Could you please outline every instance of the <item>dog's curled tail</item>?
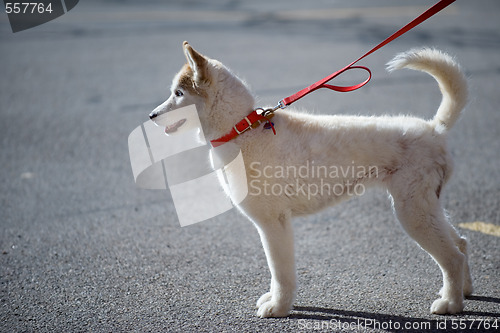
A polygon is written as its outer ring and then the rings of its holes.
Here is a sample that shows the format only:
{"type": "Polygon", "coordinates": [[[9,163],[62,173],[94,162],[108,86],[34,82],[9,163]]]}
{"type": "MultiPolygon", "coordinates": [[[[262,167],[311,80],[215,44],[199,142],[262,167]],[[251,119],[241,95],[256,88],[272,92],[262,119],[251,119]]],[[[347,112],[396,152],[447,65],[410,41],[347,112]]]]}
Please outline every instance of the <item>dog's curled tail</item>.
{"type": "Polygon", "coordinates": [[[422,48],[424,49],[415,49],[399,54],[387,64],[387,68],[390,72],[396,69],[407,68],[423,71],[433,76],[438,83],[443,97],[440,105],[435,116],[431,122],[437,129],[449,130],[455,124],[467,102],[467,84],[466,79],[458,63],[456,63],[452,57],[436,49],[422,48]]]}

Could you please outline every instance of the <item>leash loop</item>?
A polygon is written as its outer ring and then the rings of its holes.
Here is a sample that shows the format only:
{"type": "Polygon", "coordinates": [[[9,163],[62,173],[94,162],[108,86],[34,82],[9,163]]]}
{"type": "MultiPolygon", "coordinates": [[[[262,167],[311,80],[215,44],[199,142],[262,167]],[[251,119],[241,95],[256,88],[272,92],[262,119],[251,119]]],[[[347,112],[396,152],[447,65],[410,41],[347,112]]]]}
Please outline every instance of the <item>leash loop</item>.
{"type": "Polygon", "coordinates": [[[320,88],[325,88],[339,92],[348,92],[356,90],[362,87],[368,83],[371,80],[372,74],[369,68],[364,66],[350,66],[339,72],[336,76],[325,82],[320,85],[320,88]],[[353,69],[360,69],[364,70],[369,73],[368,74],[368,78],[364,81],[358,84],[350,86],[338,86],[327,84],[325,83],[330,81],[345,72],[353,69]]]}

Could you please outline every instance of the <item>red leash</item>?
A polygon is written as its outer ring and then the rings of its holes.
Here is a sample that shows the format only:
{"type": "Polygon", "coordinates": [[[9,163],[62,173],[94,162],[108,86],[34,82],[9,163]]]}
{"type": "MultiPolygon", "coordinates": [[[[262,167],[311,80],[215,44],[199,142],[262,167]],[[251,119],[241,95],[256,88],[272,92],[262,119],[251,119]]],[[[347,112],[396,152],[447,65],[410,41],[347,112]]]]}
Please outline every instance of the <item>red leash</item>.
{"type": "Polygon", "coordinates": [[[371,72],[367,67],[361,66],[352,66],[356,63],[412,29],[456,1],[457,0],[441,0],[409,23],[397,31],[392,35],[350,64],[340,70],[305,88],[296,93],[281,100],[276,107],[264,110],[260,109],[255,110],[232,128],[231,132],[218,139],[211,141],[212,145],[215,147],[231,140],[248,129],[257,127],[263,122],[269,123],[275,133],[273,125],[269,120],[275,111],[279,108],[283,109],[310,93],[321,88],[325,88],[340,92],[349,92],[361,88],[371,80],[371,72]],[[369,76],[366,80],[358,84],[351,86],[334,86],[327,83],[341,74],[350,69],[362,69],[367,71],[369,76]],[[248,119],[255,119],[255,122],[248,119]]]}
{"type": "Polygon", "coordinates": [[[290,96],[283,99],[279,104],[281,108],[286,107],[310,93],[320,88],[326,88],[340,92],[349,92],[360,88],[369,82],[371,78],[371,72],[367,67],[361,66],[352,66],[356,63],[394,40],[423,22],[448,6],[456,0],[441,0],[415,19],[369,51],[358,59],[342,69],[298,92],[290,96]],[[368,79],[363,82],[356,85],[344,87],[336,86],[325,84],[344,72],[351,69],[356,69],[354,68],[365,69],[369,74],[368,79]]]}

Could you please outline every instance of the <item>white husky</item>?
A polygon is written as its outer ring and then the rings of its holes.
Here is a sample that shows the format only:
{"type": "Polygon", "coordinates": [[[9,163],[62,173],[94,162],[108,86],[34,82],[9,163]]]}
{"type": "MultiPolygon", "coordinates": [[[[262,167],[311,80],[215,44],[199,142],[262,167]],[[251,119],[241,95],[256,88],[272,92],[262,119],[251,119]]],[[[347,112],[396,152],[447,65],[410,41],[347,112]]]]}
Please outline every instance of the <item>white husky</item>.
{"type": "MultiPolygon", "coordinates": [[[[259,232],[272,276],[270,290],[257,301],[258,317],[280,317],[288,315],[293,305],[296,289],[293,236],[291,220],[293,216],[313,213],[360,193],[362,188],[374,185],[384,186],[391,195],[396,215],[405,230],[440,266],[443,276],[443,286],[440,292],[441,297],[433,302],[430,312],[438,314],[457,313],[463,311],[463,297],[471,294],[473,289],[467,259],[467,243],[448,221],[440,201],[440,192],[452,173],[452,162],[446,144],[447,131],[455,124],[467,101],[467,85],[459,65],[449,56],[434,49],[421,49],[399,54],[388,65],[389,71],[405,67],[426,72],[436,79],[443,96],[435,117],[429,121],[405,116],[393,117],[320,116],[286,110],[277,112],[272,120],[278,134],[261,126],[241,134],[232,140],[242,151],[250,190],[248,196],[240,206],[240,210],[253,221],[259,232]]],[[[149,115],[152,119],[171,110],[192,104],[196,105],[206,138],[212,140],[222,137],[255,108],[254,99],[247,85],[222,64],[195,51],[188,43],[184,41],[183,48],[187,62],[173,80],[170,97],[149,115]]],[[[177,122],[166,127],[166,131],[178,129],[183,124],[177,122]]]]}

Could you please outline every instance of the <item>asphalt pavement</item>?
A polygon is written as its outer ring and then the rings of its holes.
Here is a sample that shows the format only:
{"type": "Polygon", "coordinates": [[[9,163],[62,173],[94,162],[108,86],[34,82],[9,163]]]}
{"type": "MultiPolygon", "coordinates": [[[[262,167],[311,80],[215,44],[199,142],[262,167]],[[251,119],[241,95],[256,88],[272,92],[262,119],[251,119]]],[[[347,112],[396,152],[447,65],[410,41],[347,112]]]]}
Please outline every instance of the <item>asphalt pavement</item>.
{"type": "MultiPolygon", "coordinates": [[[[441,273],[435,263],[404,232],[395,219],[385,190],[372,190],[352,201],[294,221],[299,290],[291,317],[276,319],[257,319],[254,302],[269,288],[270,275],[255,227],[234,209],[205,222],[180,228],[169,190],[143,190],[134,185],[127,143],[129,133],[148,119],[147,114],[168,96],[171,79],[184,62],[181,46],[185,39],[201,52],[222,61],[247,81],[263,105],[272,104],[353,61],[434,3],[430,1],[231,1],[98,1],[86,0],[58,19],[25,31],[12,33],[5,12],[0,17],[0,332],[243,332],[374,331],[455,332],[472,330],[497,331],[500,324],[500,237],[494,235],[500,227],[500,92],[500,3],[495,0],[458,1],[442,12],[361,62],[373,71],[373,80],[359,91],[343,94],[320,90],[296,103],[296,107],[313,113],[374,115],[409,114],[430,119],[442,98],[432,77],[412,71],[385,72],[385,65],[396,53],[420,46],[432,46],[453,54],[465,70],[470,82],[470,102],[463,117],[450,133],[449,146],[455,161],[454,175],[443,192],[444,203],[455,227],[470,240],[470,263],[475,285],[474,295],[465,301],[465,313],[454,316],[430,315],[429,309],[441,285],[441,273]],[[465,223],[485,222],[492,231],[470,230],[465,223]]],[[[335,83],[356,83],[356,73],[335,83]]]]}

